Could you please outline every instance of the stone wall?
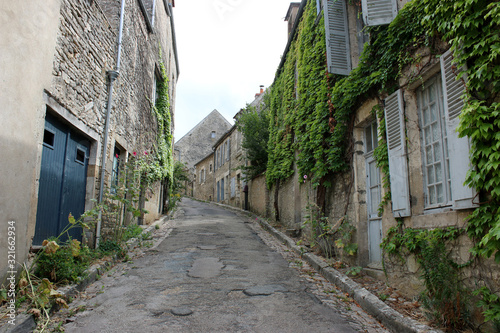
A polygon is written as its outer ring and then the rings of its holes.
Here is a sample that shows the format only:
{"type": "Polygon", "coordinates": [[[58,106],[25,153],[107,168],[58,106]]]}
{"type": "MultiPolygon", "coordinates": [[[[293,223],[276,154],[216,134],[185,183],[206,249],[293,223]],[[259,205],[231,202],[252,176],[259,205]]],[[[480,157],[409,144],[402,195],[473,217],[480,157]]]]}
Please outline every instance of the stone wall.
{"type": "MultiPolygon", "coordinates": [[[[0,18],[3,33],[0,42],[3,51],[0,60],[4,90],[0,94],[4,107],[12,117],[5,118],[6,131],[2,132],[2,170],[16,170],[14,177],[9,173],[5,173],[14,183],[1,177],[1,186],[10,197],[0,199],[0,210],[5,218],[18,222],[18,261],[22,262],[26,257],[36,225],[37,200],[45,116],[47,112],[54,115],[74,131],[90,140],[91,144],[87,175],[86,210],[93,206],[92,199],[97,199],[99,186],[99,171],[102,164],[103,133],[108,95],[107,72],[115,68],[117,33],[120,5],[118,0],[49,1],[42,5],[14,3],[2,7],[0,18]]],[[[122,49],[120,74],[115,82],[106,160],[106,184],[108,186],[115,146],[120,147],[125,160],[137,153],[152,152],[155,146],[157,125],[150,102],[155,91],[155,75],[158,71],[161,45],[161,58],[165,66],[169,82],[172,118],[174,114],[176,80],[178,75],[171,22],[163,1],[157,1],[154,28],[148,30],[137,0],[126,0],[122,49]]],[[[154,192],[146,193],[150,200],[147,205],[151,213],[144,218],[148,221],[158,217],[159,186],[153,186],[154,192]]],[[[3,275],[6,256],[2,255],[0,261],[0,274],[3,275]]],[[[7,247],[0,243],[2,250],[7,247]]]]}
{"type": "Polygon", "coordinates": [[[194,165],[202,159],[212,152],[212,148],[223,135],[231,128],[231,124],[216,110],[214,110],[208,115],[190,131],[175,143],[176,159],[185,164],[188,168],[191,174],[194,174],[194,165]],[[211,132],[215,132],[213,136],[211,132]]]}
{"type": "MultiPolygon", "coordinates": [[[[0,99],[2,106],[2,120],[3,128],[0,134],[0,149],[2,156],[0,160],[0,189],[0,273],[0,284],[4,283],[7,272],[8,256],[8,233],[9,221],[15,222],[15,261],[22,264],[27,258],[35,226],[39,178],[46,105],[42,93],[50,84],[53,58],[56,42],[60,4],[60,0],[48,0],[46,1],[3,1],[0,10],[0,65],[1,81],[0,99]]],[[[21,267],[15,268],[20,273],[21,267]]]]}
{"type": "Polygon", "coordinates": [[[213,152],[194,166],[197,173],[196,180],[194,183],[193,197],[200,200],[210,201],[214,201],[214,157],[213,152]]]}
{"type": "MultiPolygon", "coordinates": [[[[269,192],[267,188],[265,176],[264,174],[260,175],[248,182],[248,192],[249,210],[261,216],[268,216],[270,207],[269,206],[270,203],[269,198],[269,192]]],[[[243,204],[244,202],[244,194],[242,194],[243,198],[243,204]]]]}

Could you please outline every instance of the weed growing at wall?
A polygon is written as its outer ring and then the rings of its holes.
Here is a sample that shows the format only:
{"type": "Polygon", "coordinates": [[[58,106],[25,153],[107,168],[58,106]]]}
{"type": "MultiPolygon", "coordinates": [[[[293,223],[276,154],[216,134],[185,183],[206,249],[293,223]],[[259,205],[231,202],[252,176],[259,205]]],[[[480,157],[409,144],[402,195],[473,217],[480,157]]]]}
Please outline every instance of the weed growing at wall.
{"type": "Polygon", "coordinates": [[[397,256],[401,259],[402,263],[406,262],[405,258],[410,255],[414,255],[420,267],[422,280],[426,289],[421,294],[421,300],[431,320],[452,330],[463,329],[469,326],[470,320],[470,308],[468,303],[471,293],[463,285],[460,268],[471,264],[471,262],[460,265],[454,262],[450,257],[450,242],[456,239],[465,232],[457,228],[422,230],[404,227],[401,220],[396,227],[392,227],[388,232],[381,245],[385,253],[397,256]]]}

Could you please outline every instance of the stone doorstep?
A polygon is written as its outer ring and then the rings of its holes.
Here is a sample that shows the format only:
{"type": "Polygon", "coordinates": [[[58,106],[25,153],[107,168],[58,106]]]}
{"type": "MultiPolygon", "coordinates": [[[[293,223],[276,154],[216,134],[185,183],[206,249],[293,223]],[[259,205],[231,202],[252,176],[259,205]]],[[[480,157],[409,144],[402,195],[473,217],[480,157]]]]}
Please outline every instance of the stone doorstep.
{"type": "MultiPolygon", "coordinates": [[[[109,261],[93,265],[88,269],[88,276],[77,284],[65,286],[57,290],[66,298],[73,297],[83,290],[89,285],[97,280],[98,276],[106,272],[107,268],[117,262],[116,256],[109,261]]],[[[16,325],[12,327],[6,324],[0,328],[0,333],[22,333],[32,331],[36,326],[33,316],[25,313],[19,313],[16,318],[16,325]]],[[[155,231],[155,225],[161,225],[168,221],[170,217],[166,215],[154,222],[142,231],[146,233],[155,231]]],[[[134,239],[128,240],[127,245],[129,250],[133,249],[139,242],[138,239],[134,239]]],[[[60,309],[59,305],[55,304],[51,310],[51,315],[60,309]]]]}

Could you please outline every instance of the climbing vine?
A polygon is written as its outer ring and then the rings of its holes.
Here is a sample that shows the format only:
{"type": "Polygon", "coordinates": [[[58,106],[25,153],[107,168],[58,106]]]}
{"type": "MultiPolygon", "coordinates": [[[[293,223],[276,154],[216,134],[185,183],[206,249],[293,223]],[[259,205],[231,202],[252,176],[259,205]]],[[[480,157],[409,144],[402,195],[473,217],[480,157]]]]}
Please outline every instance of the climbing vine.
{"type": "MultiPolygon", "coordinates": [[[[330,186],[329,176],[347,170],[352,153],[349,149],[354,113],[363,101],[388,95],[399,88],[399,79],[406,75],[406,82],[420,80],[420,71],[404,74],[411,64],[418,69],[422,62],[421,50],[427,50],[430,57],[437,57],[449,47],[441,41],[448,43],[454,53],[456,73],[466,82],[465,105],[460,116],[459,135],[471,138],[471,162],[474,167],[468,173],[466,184],[476,189],[479,194],[475,200],[479,205],[468,218],[466,229],[468,236],[476,242],[471,252],[478,257],[493,257],[500,263],[500,2],[488,0],[460,0],[456,1],[420,0],[407,3],[390,25],[366,28],[370,35],[370,44],[365,46],[358,65],[347,77],[327,74],[325,36],[323,18],[317,24],[315,2],[309,1],[302,16],[297,35],[291,44],[283,66],[278,72],[270,91],[271,97],[270,109],[271,113],[267,181],[270,186],[290,177],[295,163],[301,176],[308,175],[314,186],[330,186]],[[295,151],[299,156],[295,162],[295,151]]],[[[385,245],[388,252],[392,247],[419,245],[420,250],[436,248],[441,245],[435,242],[445,236],[408,228],[402,235],[414,234],[410,243],[402,244],[395,235],[385,245]],[[424,239],[428,246],[424,248],[419,239],[424,239]]],[[[384,187],[389,188],[387,147],[383,111],[379,108],[376,112],[381,128],[379,146],[374,154],[377,163],[384,173],[384,187]]],[[[475,294],[483,295],[482,303],[487,319],[498,320],[500,303],[495,293],[483,288],[475,294]]],[[[386,191],[382,206],[390,200],[390,192],[386,191]]],[[[455,267],[445,258],[441,264],[455,267]]],[[[456,237],[450,230],[449,239],[456,237]]]]}
{"type": "Polygon", "coordinates": [[[173,171],[174,165],[172,143],[173,138],[169,96],[168,78],[162,58],[161,49],[159,56],[160,60],[159,65],[162,79],[157,81],[157,98],[153,107],[153,111],[156,117],[158,129],[157,134],[157,144],[154,150],[154,157],[141,165],[144,176],[148,184],[161,180],[167,179],[170,185],[173,184],[173,171]]]}

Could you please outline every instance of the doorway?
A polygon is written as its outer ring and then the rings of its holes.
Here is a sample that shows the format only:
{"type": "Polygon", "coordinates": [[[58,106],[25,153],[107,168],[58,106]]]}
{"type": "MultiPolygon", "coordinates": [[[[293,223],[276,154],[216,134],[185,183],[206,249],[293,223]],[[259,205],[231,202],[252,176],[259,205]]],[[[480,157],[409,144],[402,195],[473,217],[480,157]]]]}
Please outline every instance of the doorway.
{"type": "MultiPolygon", "coordinates": [[[[43,241],[51,237],[57,237],[69,224],[68,217],[70,213],[77,219],[83,214],[85,207],[87,172],[90,148],[90,141],[83,136],[78,134],[54,116],[47,112],[45,122],[39,185],[37,215],[33,246],[41,246],[43,241]]],[[[62,236],[59,240],[66,241],[69,237],[82,241],[82,228],[73,228],[69,233],[62,236]]]]}

